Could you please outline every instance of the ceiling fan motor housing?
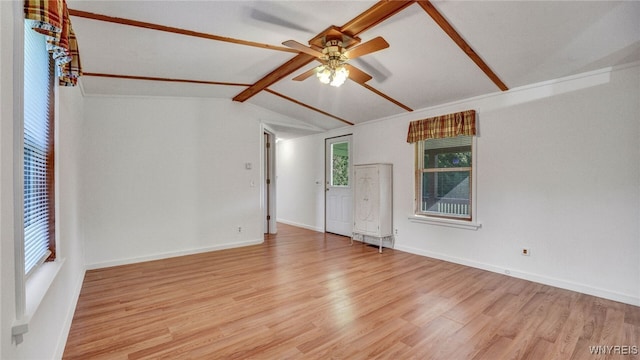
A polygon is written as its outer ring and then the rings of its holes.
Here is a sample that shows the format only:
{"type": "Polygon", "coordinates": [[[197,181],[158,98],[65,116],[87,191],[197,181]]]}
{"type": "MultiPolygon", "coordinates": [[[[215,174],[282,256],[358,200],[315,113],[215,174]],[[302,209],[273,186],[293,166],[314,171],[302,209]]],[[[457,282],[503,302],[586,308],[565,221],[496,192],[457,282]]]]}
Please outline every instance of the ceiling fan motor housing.
{"type": "Polygon", "coordinates": [[[325,41],[324,48],[322,51],[323,55],[322,60],[326,61],[330,68],[336,68],[349,59],[344,55],[345,51],[342,41],[335,39],[325,41]]]}

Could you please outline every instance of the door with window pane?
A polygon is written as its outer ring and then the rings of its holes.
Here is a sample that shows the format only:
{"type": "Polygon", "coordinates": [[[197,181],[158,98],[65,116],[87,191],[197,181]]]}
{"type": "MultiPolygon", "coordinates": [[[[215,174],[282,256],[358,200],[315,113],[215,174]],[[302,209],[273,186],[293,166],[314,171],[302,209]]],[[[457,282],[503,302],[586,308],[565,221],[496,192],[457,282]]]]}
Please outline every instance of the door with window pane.
{"type": "Polygon", "coordinates": [[[326,157],[325,180],[325,231],[346,236],[352,236],[353,212],[352,162],[352,136],[348,135],[329,139],[326,139],[326,144],[325,153],[326,157]]]}

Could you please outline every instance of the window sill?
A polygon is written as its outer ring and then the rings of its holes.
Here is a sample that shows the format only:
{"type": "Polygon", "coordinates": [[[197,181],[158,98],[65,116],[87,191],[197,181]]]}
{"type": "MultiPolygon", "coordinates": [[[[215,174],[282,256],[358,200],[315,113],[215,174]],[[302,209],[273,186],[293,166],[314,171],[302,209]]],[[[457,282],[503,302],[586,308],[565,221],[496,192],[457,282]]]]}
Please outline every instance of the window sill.
{"type": "Polygon", "coordinates": [[[41,303],[56,277],[63,265],[65,261],[64,259],[59,259],[55,261],[43,263],[38,269],[25,280],[25,313],[22,319],[18,319],[12,326],[12,335],[17,336],[24,334],[28,331],[28,324],[37,311],[41,303]]]}
{"type": "Polygon", "coordinates": [[[411,222],[449,227],[458,228],[462,229],[475,230],[479,229],[483,225],[480,223],[470,221],[451,219],[429,217],[416,215],[413,215],[408,218],[411,222]]]}

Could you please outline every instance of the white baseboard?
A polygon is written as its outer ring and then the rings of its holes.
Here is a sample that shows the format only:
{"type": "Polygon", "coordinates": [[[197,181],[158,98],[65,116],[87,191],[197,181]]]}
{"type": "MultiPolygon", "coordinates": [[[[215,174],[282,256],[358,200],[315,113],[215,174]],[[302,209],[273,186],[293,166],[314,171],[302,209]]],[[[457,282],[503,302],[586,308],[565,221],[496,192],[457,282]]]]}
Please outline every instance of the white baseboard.
{"type": "Polygon", "coordinates": [[[115,266],[125,265],[142,262],[157,260],[175,257],[195,254],[212,251],[255,245],[260,244],[264,242],[264,238],[259,239],[236,242],[219,244],[207,247],[184,250],[172,252],[154,254],[146,256],[109,261],[91,264],[87,264],[87,270],[97,269],[115,266]]]}
{"type": "Polygon", "coordinates": [[[453,257],[412,247],[397,245],[394,249],[414,254],[437,259],[463,265],[493,272],[542,284],[582,293],[637,306],[640,306],[640,297],[599,288],[583,284],[537,274],[498,267],[494,265],[477,262],[471,260],[453,257]]]}
{"type": "Polygon", "coordinates": [[[77,280],[73,290],[73,299],[70,303],[67,310],[61,332],[57,343],[56,350],[54,355],[54,359],[62,359],[66,345],[76,307],[81,292],[86,271],[86,268],[82,273],[77,280]]]}
{"type": "Polygon", "coordinates": [[[302,228],[318,232],[325,233],[324,228],[319,228],[299,223],[296,222],[283,219],[278,219],[277,221],[284,224],[302,228]]]}

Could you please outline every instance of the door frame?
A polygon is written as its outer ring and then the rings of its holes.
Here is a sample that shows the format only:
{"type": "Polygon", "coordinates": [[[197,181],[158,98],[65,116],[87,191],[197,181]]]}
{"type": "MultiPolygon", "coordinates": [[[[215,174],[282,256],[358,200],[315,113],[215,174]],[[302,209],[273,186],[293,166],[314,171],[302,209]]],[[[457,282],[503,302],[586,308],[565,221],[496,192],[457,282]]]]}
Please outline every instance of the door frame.
{"type": "MultiPolygon", "coordinates": [[[[324,139],[324,177],[322,181],[324,192],[324,232],[327,233],[327,189],[328,185],[326,181],[330,173],[330,165],[327,161],[328,156],[327,151],[327,145],[329,141],[343,137],[351,136],[350,143],[349,152],[350,156],[349,159],[350,171],[349,173],[350,185],[353,178],[353,152],[354,140],[353,133],[344,134],[330,137],[324,139]]],[[[351,209],[353,213],[353,204],[351,204],[351,209]]],[[[352,190],[353,192],[353,186],[351,186],[352,190]]]]}
{"type": "Polygon", "coordinates": [[[276,234],[277,230],[276,202],[277,198],[276,193],[276,135],[273,131],[263,124],[261,134],[261,181],[261,194],[263,233],[276,234]],[[268,215],[271,217],[267,220],[268,215]],[[269,148],[266,144],[270,144],[269,148]],[[269,183],[266,182],[269,178],[269,183]]]}

